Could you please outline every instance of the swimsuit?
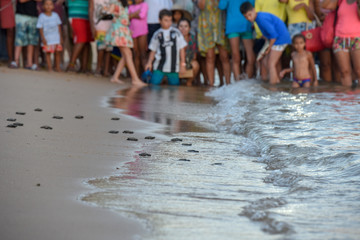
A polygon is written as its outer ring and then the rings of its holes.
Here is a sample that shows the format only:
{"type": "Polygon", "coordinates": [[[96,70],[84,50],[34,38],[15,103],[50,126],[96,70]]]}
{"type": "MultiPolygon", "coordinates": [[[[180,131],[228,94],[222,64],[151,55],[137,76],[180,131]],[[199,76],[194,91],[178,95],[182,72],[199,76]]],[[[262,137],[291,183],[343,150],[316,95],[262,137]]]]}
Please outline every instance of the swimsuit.
{"type": "Polygon", "coordinates": [[[303,79],[304,80],[299,80],[295,78],[292,80],[300,85],[300,87],[304,87],[303,86],[306,82],[310,82],[311,80],[311,78],[303,79]]]}

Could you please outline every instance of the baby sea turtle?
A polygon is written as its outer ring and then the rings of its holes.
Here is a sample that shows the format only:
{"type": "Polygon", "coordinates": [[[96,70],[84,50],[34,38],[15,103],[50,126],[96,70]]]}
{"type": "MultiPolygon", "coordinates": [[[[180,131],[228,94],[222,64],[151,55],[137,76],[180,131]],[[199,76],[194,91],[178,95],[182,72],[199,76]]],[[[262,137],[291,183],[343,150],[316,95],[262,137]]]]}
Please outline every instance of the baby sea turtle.
{"type": "Polygon", "coordinates": [[[17,122],[16,122],[14,123],[13,124],[13,125],[18,126],[23,126],[25,124],[17,122]]]}
{"type": "Polygon", "coordinates": [[[41,126],[42,129],[50,130],[54,129],[53,128],[47,125],[43,125],[45,126],[41,126]]]}
{"type": "Polygon", "coordinates": [[[177,142],[184,141],[182,139],[178,138],[174,138],[170,140],[173,142],[177,142]]]}
{"type": "Polygon", "coordinates": [[[7,121],[11,122],[15,122],[17,120],[14,118],[8,118],[7,121]]]}
{"type": "Polygon", "coordinates": [[[146,157],[150,157],[151,155],[152,154],[144,153],[140,153],[139,156],[146,157]]]}
{"type": "Polygon", "coordinates": [[[217,166],[224,165],[221,163],[214,163],[210,165],[217,166]]]}
{"type": "Polygon", "coordinates": [[[6,126],[9,128],[14,128],[18,127],[14,124],[10,124],[6,126]]]}
{"type": "Polygon", "coordinates": [[[122,132],[125,134],[133,134],[135,132],[132,131],[126,130],[122,132]]]}
{"type": "Polygon", "coordinates": [[[17,115],[25,115],[27,113],[23,112],[16,112],[17,115]]]}
{"type": "Polygon", "coordinates": [[[180,159],[177,161],[181,161],[190,162],[192,160],[186,159],[180,159]]]}
{"type": "Polygon", "coordinates": [[[188,152],[197,153],[199,153],[199,151],[195,150],[188,150],[188,152]]]}
{"type": "Polygon", "coordinates": [[[109,133],[114,134],[118,134],[119,132],[120,131],[112,130],[110,131],[109,132],[109,133]]]}
{"type": "Polygon", "coordinates": [[[117,117],[113,117],[114,118],[110,118],[112,119],[110,120],[117,121],[121,119],[117,117]]]}
{"type": "Polygon", "coordinates": [[[145,139],[152,140],[156,138],[153,136],[146,136],[145,139]]]}
{"type": "Polygon", "coordinates": [[[55,115],[54,117],[53,115],[53,119],[64,119],[62,118],[64,117],[55,115]]]}
{"type": "Polygon", "coordinates": [[[42,109],[38,108],[37,108],[35,109],[33,110],[37,112],[42,112],[42,109]]]}
{"type": "Polygon", "coordinates": [[[128,141],[138,141],[138,139],[130,137],[131,138],[127,138],[128,141]]]}
{"type": "Polygon", "coordinates": [[[186,146],[192,146],[192,144],[190,143],[184,143],[181,145],[186,146]]]}

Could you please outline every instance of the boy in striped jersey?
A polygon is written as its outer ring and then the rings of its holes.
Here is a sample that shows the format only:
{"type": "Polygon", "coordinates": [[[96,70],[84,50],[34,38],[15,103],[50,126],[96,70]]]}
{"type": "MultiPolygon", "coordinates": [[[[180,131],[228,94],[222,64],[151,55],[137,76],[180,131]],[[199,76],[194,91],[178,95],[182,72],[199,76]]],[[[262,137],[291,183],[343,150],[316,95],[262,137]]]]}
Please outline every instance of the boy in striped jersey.
{"type": "Polygon", "coordinates": [[[150,82],[152,84],[157,85],[161,84],[162,81],[165,76],[167,77],[169,85],[179,85],[179,72],[187,71],[185,69],[186,64],[185,61],[185,48],[187,44],[181,32],[176,28],[172,27],[172,12],[166,9],[160,10],[159,16],[161,28],[155,32],[153,36],[149,45],[150,53],[149,59],[146,65],[145,70],[154,70],[150,82]]]}

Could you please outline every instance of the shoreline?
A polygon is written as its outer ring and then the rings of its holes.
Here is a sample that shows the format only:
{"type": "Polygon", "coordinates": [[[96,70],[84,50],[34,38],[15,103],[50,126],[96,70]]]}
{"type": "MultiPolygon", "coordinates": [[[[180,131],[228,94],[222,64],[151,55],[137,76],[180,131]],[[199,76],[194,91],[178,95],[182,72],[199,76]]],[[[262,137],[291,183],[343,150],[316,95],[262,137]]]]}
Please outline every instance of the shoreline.
{"type": "Polygon", "coordinates": [[[2,183],[0,187],[0,199],[2,215],[0,219],[2,239],[118,239],[132,239],[137,236],[143,236],[147,231],[143,223],[127,218],[112,210],[92,205],[82,200],[83,196],[97,190],[86,183],[93,178],[116,175],[116,167],[132,158],[143,142],[140,138],[148,135],[156,126],[132,119],[120,113],[120,110],[104,106],[105,97],[117,89],[124,89],[130,85],[121,86],[112,84],[105,78],[96,78],[92,76],[65,73],[30,72],[26,70],[13,70],[0,66],[1,77],[0,102],[0,120],[1,128],[0,147],[0,179],[2,183]],[[139,142],[126,141],[127,135],[122,134],[122,130],[135,130],[134,137],[139,137],[139,142]],[[15,128],[8,128],[8,118],[15,118],[25,126],[15,128]],[[52,126],[52,130],[40,129],[44,125],[52,126]],[[109,130],[119,130],[119,134],[108,134],[109,130]],[[111,117],[119,117],[120,121],[111,121],[111,117]],[[75,115],[83,115],[84,119],[76,119],[75,115]],[[63,117],[63,119],[53,119],[54,115],[63,117]],[[43,112],[35,112],[35,108],[41,108],[43,112]],[[17,115],[16,112],[25,112],[25,115],[17,115]]]}

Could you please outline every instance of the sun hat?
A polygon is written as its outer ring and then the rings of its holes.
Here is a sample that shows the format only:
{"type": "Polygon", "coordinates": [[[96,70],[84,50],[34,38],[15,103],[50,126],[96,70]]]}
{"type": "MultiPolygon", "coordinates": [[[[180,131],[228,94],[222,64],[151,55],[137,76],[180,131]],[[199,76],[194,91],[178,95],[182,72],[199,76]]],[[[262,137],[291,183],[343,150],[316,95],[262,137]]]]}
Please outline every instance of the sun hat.
{"type": "Polygon", "coordinates": [[[182,12],[183,16],[183,18],[185,18],[189,20],[190,21],[192,21],[192,16],[190,12],[184,9],[184,7],[179,4],[175,3],[177,4],[174,4],[171,10],[174,14],[175,11],[179,11],[182,12]]]}

